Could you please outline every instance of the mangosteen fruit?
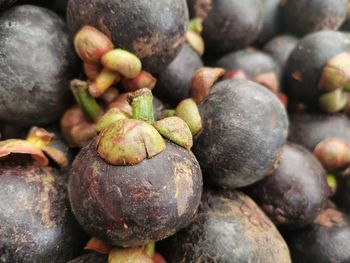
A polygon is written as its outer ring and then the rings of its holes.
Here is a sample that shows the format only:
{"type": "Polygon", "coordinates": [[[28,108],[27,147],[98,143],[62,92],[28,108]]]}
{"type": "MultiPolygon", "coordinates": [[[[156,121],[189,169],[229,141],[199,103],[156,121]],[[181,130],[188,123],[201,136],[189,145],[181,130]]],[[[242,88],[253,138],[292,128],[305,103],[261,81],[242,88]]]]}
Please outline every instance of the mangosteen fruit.
{"type": "Polygon", "coordinates": [[[302,263],[311,262],[317,262],[321,263],[332,262],[350,262],[350,246],[348,241],[350,238],[350,218],[347,214],[331,207],[320,212],[319,214],[312,224],[304,228],[285,233],[285,237],[291,252],[293,262],[298,262],[302,263]]]}
{"type": "Polygon", "coordinates": [[[300,144],[307,148],[309,150],[313,152],[316,146],[322,141],[328,138],[335,138],[344,140],[350,143],[350,119],[346,115],[341,113],[331,114],[317,114],[309,113],[303,112],[305,113],[295,113],[289,115],[290,125],[289,140],[295,143],[300,144]]]}
{"type": "Polygon", "coordinates": [[[34,263],[39,262],[60,262],[64,263],[76,256],[82,248],[86,238],[70,210],[67,191],[66,179],[57,169],[47,166],[49,162],[47,157],[51,136],[44,130],[33,127],[26,140],[8,140],[0,142],[0,183],[0,246],[1,262],[17,263],[22,262],[34,263]]]}
{"type": "Polygon", "coordinates": [[[140,58],[146,70],[152,73],[161,71],[174,59],[181,49],[182,44],[185,40],[185,34],[188,21],[188,12],[185,0],[166,0],[162,1],[152,0],[148,1],[136,0],[129,1],[103,0],[72,0],[68,2],[67,15],[68,28],[73,36],[85,25],[93,26],[111,39],[116,47],[130,51],[140,58]]]}
{"type": "Polygon", "coordinates": [[[208,51],[222,54],[245,47],[252,43],[256,40],[260,33],[263,21],[263,6],[261,0],[247,0],[243,1],[229,0],[217,0],[212,2],[212,9],[209,14],[209,16],[205,19],[203,27],[203,37],[208,51]]]}
{"type": "Polygon", "coordinates": [[[34,125],[47,125],[57,120],[69,102],[69,79],[75,72],[74,68],[76,59],[70,44],[68,34],[63,20],[51,11],[36,6],[25,5],[14,7],[0,14],[0,66],[1,70],[0,81],[0,120],[9,123],[19,126],[28,127],[34,125]]]}
{"type": "Polygon", "coordinates": [[[261,0],[263,7],[263,23],[261,31],[256,42],[259,44],[262,44],[266,42],[277,34],[280,29],[280,1],[278,0],[261,0]]]}
{"type": "Polygon", "coordinates": [[[174,106],[178,104],[180,101],[189,97],[189,93],[190,83],[193,73],[199,68],[203,67],[203,63],[199,55],[188,45],[184,44],[179,54],[162,72],[158,74],[157,80],[157,84],[154,91],[155,95],[156,95],[174,106]]]}
{"type": "Polygon", "coordinates": [[[284,70],[286,64],[291,53],[294,49],[298,43],[299,39],[291,35],[279,35],[267,42],[263,48],[263,51],[271,55],[274,59],[280,66],[281,69],[284,70]]]}
{"type": "Polygon", "coordinates": [[[281,162],[275,172],[253,185],[246,189],[250,195],[277,226],[287,228],[300,228],[312,222],[323,207],[330,193],[326,179],[326,173],[319,161],[315,157],[314,155],[303,147],[297,144],[287,143],[283,148],[281,162]]]}
{"type": "Polygon", "coordinates": [[[209,94],[199,106],[203,129],[196,138],[193,150],[200,164],[207,181],[218,186],[234,188],[247,186],[256,182],[274,171],[281,155],[283,145],[285,144],[288,131],[288,121],[286,112],[283,106],[275,95],[264,87],[251,81],[245,80],[227,80],[216,83],[209,94]]]}
{"type": "Polygon", "coordinates": [[[343,110],[346,106],[349,99],[348,95],[350,75],[349,67],[350,63],[350,36],[344,33],[333,31],[322,31],[308,35],[299,41],[296,47],[290,55],[286,68],[286,91],[289,98],[296,101],[305,103],[310,109],[320,109],[326,112],[337,112],[343,110]]]}
{"type": "Polygon", "coordinates": [[[330,1],[326,0],[300,0],[296,1],[283,1],[283,19],[285,28],[291,33],[301,36],[314,32],[324,30],[337,30],[342,25],[346,18],[347,14],[347,0],[334,0],[330,1]]]}
{"type": "Polygon", "coordinates": [[[168,263],[189,262],[219,262],[223,263],[238,262],[264,262],[268,263],[279,262],[291,262],[289,251],[287,245],[274,225],[253,201],[247,196],[240,192],[224,190],[212,190],[206,189],[203,193],[202,200],[198,214],[195,219],[190,225],[167,240],[164,245],[166,248],[163,253],[168,263]]]}
{"type": "Polygon", "coordinates": [[[104,117],[100,120],[105,128],[101,128],[100,134],[81,150],[73,163],[68,186],[70,201],[73,212],[79,222],[88,233],[109,245],[127,247],[131,247],[143,245],[166,238],[187,225],[195,214],[200,201],[202,189],[202,177],[199,165],[195,157],[189,149],[192,144],[192,134],[186,123],[177,117],[167,118],[154,122],[151,90],[143,89],[131,94],[129,98],[132,105],[133,119],[125,119],[108,123],[104,117]],[[162,135],[167,139],[163,140],[162,135]]]}
{"type": "Polygon", "coordinates": [[[216,66],[224,68],[227,70],[227,76],[231,71],[242,70],[246,74],[249,79],[259,83],[265,86],[274,92],[277,92],[279,89],[281,69],[274,59],[268,54],[264,52],[253,49],[247,49],[230,53],[224,56],[216,62],[216,66]]]}

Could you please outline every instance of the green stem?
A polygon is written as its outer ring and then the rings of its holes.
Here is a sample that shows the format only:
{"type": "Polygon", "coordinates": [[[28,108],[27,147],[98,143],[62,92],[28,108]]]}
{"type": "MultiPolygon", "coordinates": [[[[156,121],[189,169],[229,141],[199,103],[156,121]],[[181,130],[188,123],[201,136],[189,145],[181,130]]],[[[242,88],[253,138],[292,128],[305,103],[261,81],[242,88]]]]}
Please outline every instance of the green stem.
{"type": "Polygon", "coordinates": [[[151,258],[153,258],[155,253],[155,242],[152,242],[147,245],[145,251],[146,249],[146,254],[151,258]]]}
{"type": "Polygon", "coordinates": [[[133,119],[141,120],[149,124],[153,123],[155,119],[154,119],[153,98],[152,93],[149,89],[145,88],[137,91],[129,95],[129,100],[131,104],[132,108],[132,115],[133,119]]]}
{"type": "Polygon", "coordinates": [[[71,82],[71,89],[77,103],[84,114],[85,118],[90,121],[95,122],[98,120],[102,113],[102,109],[96,101],[89,93],[88,89],[89,87],[87,82],[76,79],[72,81],[71,82]]]}

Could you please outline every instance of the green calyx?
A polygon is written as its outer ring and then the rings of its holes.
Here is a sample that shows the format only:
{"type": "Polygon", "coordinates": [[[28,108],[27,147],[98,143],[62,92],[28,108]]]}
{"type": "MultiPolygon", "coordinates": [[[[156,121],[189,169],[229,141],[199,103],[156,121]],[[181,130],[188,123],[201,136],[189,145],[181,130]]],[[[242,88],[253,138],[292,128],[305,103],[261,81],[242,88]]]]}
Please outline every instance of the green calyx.
{"type": "Polygon", "coordinates": [[[155,242],[152,242],[148,244],[145,248],[146,254],[151,258],[153,258],[155,254],[155,242]]]}
{"type": "Polygon", "coordinates": [[[140,73],[142,69],[142,65],[141,61],[138,57],[131,53],[125,50],[119,49],[114,49],[108,52],[103,56],[101,61],[104,66],[105,67],[112,71],[118,72],[119,73],[126,77],[131,79],[136,77],[140,73]]]}
{"type": "Polygon", "coordinates": [[[175,109],[167,109],[163,111],[162,114],[162,118],[172,117],[175,116],[175,109]]]}
{"type": "Polygon", "coordinates": [[[202,128],[202,121],[197,104],[196,103],[193,99],[186,99],[182,101],[181,101],[177,107],[176,106],[175,116],[179,117],[180,118],[186,122],[193,136],[200,132],[202,128]]]}
{"type": "MultiPolygon", "coordinates": [[[[97,124],[96,130],[99,133],[97,149],[100,157],[112,165],[135,165],[148,158],[151,158],[165,150],[166,144],[163,137],[187,149],[191,148],[193,144],[192,132],[188,124],[179,117],[170,117],[154,122],[153,101],[152,92],[148,89],[142,89],[130,94],[128,99],[132,107],[132,120],[124,113],[117,109],[113,109],[107,112],[100,120],[97,124]]],[[[192,99],[189,103],[185,102],[184,110],[179,111],[180,115],[187,119],[192,126],[193,132],[197,133],[198,129],[198,116],[201,129],[201,122],[197,106],[192,99]],[[186,114],[187,110],[192,114],[186,114]]]]}
{"type": "Polygon", "coordinates": [[[0,141],[0,160],[12,154],[24,154],[31,155],[34,160],[41,166],[49,166],[49,159],[59,166],[60,170],[65,170],[68,165],[68,160],[65,154],[61,151],[50,145],[55,135],[49,132],[42,128],[32,127],[27,136],[26,140],[18,139],[12,139],[0,141]]]}
{"type": "Polygon", "coordinates": [[[89,90],[89,86],[87,82],[76,79],[71,81],[71,89],[75,99],[81,110],[83,112],[86,119],[92,122],[96,122],[100,117],[103,113],[102,109],[93,97],[90,95],[89,90]]]}
{"type": "Polygon", "coordinates": [[[342,90],[349,89],[350,75],[350,53],[343,52],[328,60],[322,71],[320,79],[318,85],[319,90],[324,92],[328,92],[340,89],[342,90]]]}
{"type": "Polygon", "coordinates": [[[337,188],[337,181],[335,176],[331,174],[328,174],[326,178],[328,186],[329,186],[332,191],[332,193],[335,193],[337,188]]]}
{"type": "Polygon", "coordinates": [[[344,109],[346,106],[349,99],[346,93],[341,89],[336,89],[336,90],[325,93],[319,97],[319,107],[324,111],[329,113],[333,113],[338,112],[344,109]]]}
{"type": "Polygon", "coordinates": [[[103,116],[98,122],[96,126],[96,132],[99,133],[101,132],[110,125],[117,122],[117,121],[130,118],[130,116],[126,113],[117,108],[112,108],[103,115],[103,116]]]}
{"type": "Polygon", "coordinates": [[[150,158],[162,152],[166,147],[165,141],[154,127],[140,120],[126,119],[118,121],[102,131],[98,138],[98,153],[105,161],[112,165],[134,165],[139,163],[145,159],[150,158]]]}
{"type": "Polygon", "coordinates": [[[203,30],[203,23],[202,19],[198,18],[195,18],[191,19],[188,25],[188,31],[189,31],[193,32],[197,34],[201,34],[203,30]]]}
{"type": "Polygon", "coordinates": [[[192,134],[187,124],[183,120],[178,117],[168,117],[153,123],[153,125],[162,136],[179,145],[189,150],[190,150],[193,145],[193,139],[192,134]]]}

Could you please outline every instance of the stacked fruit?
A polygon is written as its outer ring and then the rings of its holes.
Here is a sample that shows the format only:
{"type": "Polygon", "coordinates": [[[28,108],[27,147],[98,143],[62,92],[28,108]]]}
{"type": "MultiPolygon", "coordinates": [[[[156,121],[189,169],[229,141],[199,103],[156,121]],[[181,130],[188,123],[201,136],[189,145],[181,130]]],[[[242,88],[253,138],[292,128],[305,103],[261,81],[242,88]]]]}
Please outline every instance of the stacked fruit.
{"type": "Polygon", "coordinates": [[[58,262],[160,263],[199,262],[350,262],[350,194],[350,36],[348,32],[348,0],[214,0],[129,0],[80,0],[58,1],[30,0],[0,0],[0,262],[58,262]]]}

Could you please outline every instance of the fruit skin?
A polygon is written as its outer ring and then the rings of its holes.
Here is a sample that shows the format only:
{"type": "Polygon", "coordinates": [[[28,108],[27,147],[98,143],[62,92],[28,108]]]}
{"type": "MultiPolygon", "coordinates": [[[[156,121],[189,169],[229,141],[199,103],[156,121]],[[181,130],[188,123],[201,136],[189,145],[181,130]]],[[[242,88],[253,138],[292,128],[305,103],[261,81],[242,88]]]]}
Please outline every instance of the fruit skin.
{"type": "Polygon", "coordinates": [[[287,137],[288,121],[285,109],[274,94],[259,84],[245,80],[228,80],[215,84],[209,96],[198,106],[202,117],[203,129],[195,142],[193,150],[200,164],[207,181],[215,185],[232,188],[243,187],[254,183],[273,171],[287,137]]]}
{"type": "Polygon", "coordinates": [[[301,113],[295,113],[289,115],[290,123],[290,127],[289,140],[296,143],[301,144],[309,150],[313,152],[318,143],[319,143],[325,139],[331,137],[345,140],[350,142],[350,121],[348,117],[344,114],[340,113],[332,114],[323,114],[301,113]]]}
{"type": "Polygon", "coordinates": [[[212,3],[213,8],[204,22],[204,26],[203,35],[207,50],[217,53],[225,53],[245,47],[252,43],[258,36],[261,30],[263,18],[262,4],[260,0],[247,0],[243,1],[227,0],[217,0],[212,3]]]}
{"type": "Polygon", "coordinates": [[[281,10],[280,5],[280,1],[278,0],[261,0],[263,7],[263,23],[261,31],[258,37],[257,42],[258,44],[262,44],[264,43],[273,37],[279,32],[280,22],[280,14],[281,10]]]}
{"type": "Polygon", "coordinates": [[[53,3],[53,10],[54,10],[58,13],[65,16],[66,14],[67,7],[68,3],[68,0],[54,0],[53,3]]]}
{"type": "Polygon", "coordinates": [[[64,263],[77,255],[86,241],[85,237],[70,211],[69,206],[66,187],[65,178],[57,173],[57,171],[39,167],[28,157],[23,157],[17,156],[1,162],[0,171],[0,222],[1,226],[0,231],[0,251],[2,262],[9,262],[13,263],[26,262],[30,263],[45,262],[60,262],[64,263]]]}
{"type": "Polygon", "coordinates": [[[316,31],[327,30],[337,30],[342,24],[345,20],[347,15],[347,0],[299,0],[297,1],[285,1],[283,8],[283,19],[284,25],[289,32],[297,35],[302,36],[316,31]]]}
{"type": "Polygon", "coordinates": [[[181,228],[186,226],[193,217],[199,204],[202,191],[202,178],[199,165],[192,153],[177,145],[168,142],[165,150],[151,159],[147,159],[134,166],[112,166],[107,164],[98,154],[96,150],[96,138],[89,145],[83,148],[74,161],[68,186],[70,201],[73,212],[80,223],[88,233],[109,244],[126,247],[144,245],[153,240],[163,239],[173,234],[181,228]]]}
{"type": "Polygon", "coordinates": [[[187,4],[190,16],[190,18],[196,18],[194,17],[200,18],[203,20],[205,20],[210,12],[212,7],[212,4],[213,0],[187,0],[187,4]]]}
{"type": "Polygon", "coordinates": [[[253,201],[247,196],[240,192],[223,190],[212,190],[206,189],[203,194],[202,201],[198,215],[191,225],[180,231],[174,236],[167,240],[163,246],[167,249],[164,254],[168,263],[189,262],[215,262],[226,263],[235,262],[239,263],[248,262],[264,262],[268,263],[279,262],[283,263],[287,262],[291,262],[289,251],[285,242],[273,224],[253,201]]]}
{"type": "Polygon", "coordinates": [[[263,51],[270,54],[274,59],[280,66],[283,71],[291,53],[297,45],[299,39],[291,35],[279,35],[267,42],[263,48],[263,51]]]}
{"type": "Polygon", "coordinates": [[[277,80],[279,79],[281,74],[281,70],[279,66],[273,58],[268,54],[264,52],[253,50],[241,50],[227,54],[221,58],[216,62],[216,66],[225,68],[227,71],[242,70],[246,73],[249,78],[254,78],[261,74],[267,73],[271,73],[275,74],[277,80]]]}
{"type": "Polygon", "coordinates": [[[43,126],[54,122],[62,113],[69,102],[69,80],[75,72],[75,65],[77,61],[69,40],[64,21],[52,12],[46,9],[28,5],[14,7],[4,12],[0,16],[0,54],[4,54],[0,59],[1,74],[0,79],[0,120],[16,125],[26,127],[34,125],[43,126]]]}
{"type": "Polygon", "coordinates": [[[152,73],[158,72],[165,68],[178,54],[185,39],[184,37],[188,20],[188,12],[185,0],[165,0],[161,1],[155,0],[146,1],[140,0],[125,1],[107,0],[72,0],[68,2],[67,17],[68,28],[73,36],[83,25],[90,25],[95,27],[111,38],[114,45],[119,48],[128,50],[133,53],[141,59],[144,69],[152,73]]]}
{"type": "Polygon", "coordinates": [[[4,9],[8,7],[17,2],[17,0],[0,0],[0,10],[4,9]]]}
{"type": "Polygon", "coordinates": [[[291,252],[293,262],[301,262],[299,263],[314,262],[324,263],[333,262],[350,262],[350,248],[348,240],[350,239],[350,217],[346,214],[334,209],[330,208],[321,212],[316,220],[310,225],[304,228],[285,233],[285,237],[291,252]]]}
{"type": "Polygon", "coordinates": [[[288,143],[284,147],[281,162],[275,172],[248,188],[247,190],[250,195],[275,224],[280,227],[291,228],[300,228],[312,222],[323,207],[330,191],[326,181],[326,173],[319,161],[315,158],[313,154],[300,145],[288,143]]]}
{"type": "Polygon", "coordinates": [[[350,190],[349,192],[350,186],[350,180],[348,175],[344,177],[339,176],[337,179],[337,190],[335,194],[334,199],[335,203],[340,207],[345,209],[348,210],[350,209],[350,190]]]}
{"type": "Polygon", "coordinates": [[[106,255],[94,252],[93,252],[86,254],[72,260],[67,262],[68,263],[104,263],[108,262],[108,255],[106,255]]]}
{"type": "Polygon", "coordinates": [[[322,93],[318,88],[318,82],[325,64],[328,60],[341,53],[350,51],[350,36],[341,32],[331,31],[322,31],[308,35],[300,40],[298,44],[291,54],[287,63],[285,72],[286,78],[286,91],[289,98],[293,100],[304,102],[311,107],[317,107],[319,97],[322,93]]]}
{"type": "Polygon", "coordinates": [[[175,106],[181,101],[189,97],[189,93],[190,83],[192,76],[195,71],[203,66],[203,62],[199,56],[188,44],[184,44],[178,56],[158,75],[157,80],[157,84],[154,91],[156,95],[163,99],[165,101],[175,106]]]}

